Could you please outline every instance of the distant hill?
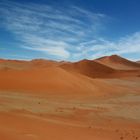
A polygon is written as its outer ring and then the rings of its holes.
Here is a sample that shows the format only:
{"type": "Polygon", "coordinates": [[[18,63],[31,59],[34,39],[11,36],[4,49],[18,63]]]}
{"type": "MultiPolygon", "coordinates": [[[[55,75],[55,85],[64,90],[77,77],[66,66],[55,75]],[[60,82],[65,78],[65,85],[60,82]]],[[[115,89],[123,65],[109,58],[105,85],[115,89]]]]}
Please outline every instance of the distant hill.
{"type": "Polygon", "coordinates": [[[131,70],[140,69],[140,64],[137,63],[126,59],[121,57],[117,55],[110,55],[112,56],[107,56],[96,59],[95,61],[99,63],[110,67],[115,69],[124,70],[131,70]]]}
{"type": "Polygon", "coordinates": [[[123,91],[123,87],[119,87],[114,83],[110,85],[109,79],[110,80],[114,78],[118,79],[126,77],[126,78],[130,77],[131,79],[132,77],[136,78],[140,77],[140,64],[125,59],[115,55],[107,57],[103,57],[99,59],[93,60],[83,60],[76,62],[72,62],[60,61],[60,62],[48,60],[41,59],[37,59],[29,61],[12,60],[8,60],[0,59],[0,90],[27,91],[32,91],[33,93],[38,92],[58,94],[66,94],[70,95],[81,94],[87,95],[92,93],[97,95],[105,93],[114,93],[114,89],[119,91],[123,91]]]}
{"type": "Polygon", "coordinates": [[[79,73],[93,78],[98,77],[106,77],[110,74],[114,72],[115,71],[111,68],[107,66],[101,64],[97,62],[90,60],[84,60],[77,62],[73,63],[69,63],[61,65],[61,69],[62,68],[68,71],[73,72],[79,73]]]}

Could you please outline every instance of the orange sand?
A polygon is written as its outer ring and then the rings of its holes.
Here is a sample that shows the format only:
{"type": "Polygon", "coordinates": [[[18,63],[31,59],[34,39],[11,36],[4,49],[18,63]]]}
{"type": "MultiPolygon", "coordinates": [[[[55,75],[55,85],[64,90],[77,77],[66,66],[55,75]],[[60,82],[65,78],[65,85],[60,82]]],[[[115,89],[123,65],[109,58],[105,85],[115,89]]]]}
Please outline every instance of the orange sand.
{"type": "Polygon", "coordinates": [[[14,60],[7,60],[1,59],[0,62],[0,139],[5,140],[136,140],[140,139],[140,64],[135,62],[130,61],[115,55],[106,57],[95,60],[81,60],[83,61],[73,63],[69,62],[60,62],[45,60],[20,61],[14,60]]]}

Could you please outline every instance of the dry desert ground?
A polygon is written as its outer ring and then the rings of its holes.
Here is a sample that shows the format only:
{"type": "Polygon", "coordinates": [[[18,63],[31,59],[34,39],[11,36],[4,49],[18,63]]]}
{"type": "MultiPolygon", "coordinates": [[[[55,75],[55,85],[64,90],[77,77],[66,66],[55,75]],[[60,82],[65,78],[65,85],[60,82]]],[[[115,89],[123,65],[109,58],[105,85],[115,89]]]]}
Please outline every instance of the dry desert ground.
{"type": "Polygon", "coordinates": [[[10,60],[0,59],[0,140],[140,140],[140,63],[136,62],[133,62],[116,55],[107,56],[94,60],[82,60],[78,62],[67,62],[63,61],[61,62],[39,59],[28,61],[10,60]]]}

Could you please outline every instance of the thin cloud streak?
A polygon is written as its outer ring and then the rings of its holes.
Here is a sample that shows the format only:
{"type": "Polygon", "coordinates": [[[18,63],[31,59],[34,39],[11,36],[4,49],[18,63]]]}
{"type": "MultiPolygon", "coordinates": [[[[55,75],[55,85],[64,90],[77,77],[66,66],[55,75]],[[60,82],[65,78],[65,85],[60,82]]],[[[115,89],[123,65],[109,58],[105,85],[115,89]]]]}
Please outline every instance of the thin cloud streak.
{"type": "Polygon", "coordinates": [[[12,33],[18,41],[20,41],[19,47],[30,50],[39,52],[44,53],[48,56],[50,55],[54,56],[54,59],[59,59],[72,60],[74,61],[85,58],[91,59],[99,57],[106,55],[117,54],[122,55],[127,54],[136,53],[140,52],[140,32],[138,32],[122,38],[116,41],[110,41],[105,39],[101,36],[97,35],[104,27],[104,24],[110,17],[102,13],[94,13],[85,9],[79,8],[81,7],[72,6],[61,8],[50,5],[42,5],[30,3],[28,5],[10,1],[0,1],[0,12],[1,16],[0,18],[2,22],[1,26],[2,26],[7,30],[12,33]]]}
{"type": "MultiPolygon", "coordinates": [[[[80,48],[83,50],[85,50],[84,53],[85,57],[89,59],[94,59],[98,57],[110,55],[116,54],[121,55],[132,54],[136,53],[140,53],[140,32],[138,32],[133,34],[132,34],[128,36],[121,38],[117,41],[109,41],[102,38],[101,38],[94,40],[93,40],[89,42],[82,43],[80,48]]],[[[79,57],[82,57],[83,53],[82,52],[80,56],[79,54],[79,57]]]]}
{"type": "Polygon", "coordinates": [[[3,5],[3,8],[0,8],[0,12],[2,16],[3,25],[4,25],[6,29],[13,33],[16,37],[16,38],[24,44],[20,46],[28,46],[23,48],[39,51],[45,52],[51,55],[55,55],[60,57],[64,59],[68,59],[72,55],[70,50],[75,49],[76,51],[77,47],[76,49],[73,44],[77,45],[78,46],[80,42],[86,41],[87,37],[89,40],[90,36],[93,36],[94,32],[100,30],[98,29],[100,28],[96,27],[101,25],[100,20],[103,20],[105,17],[105,15],[101,15],[97,13],[92,13],[86,10],[82,9],[78,7],[70,6],[72,7],[59,8],[54,6],[44,5],[39,5],[31,3],[28,5],[23,5],[19,3],[8,1],[6,3],[2,2],[1,1],[0,5],[3,5]],[[87,26],[87,20],[89,24],[87,26]]]}

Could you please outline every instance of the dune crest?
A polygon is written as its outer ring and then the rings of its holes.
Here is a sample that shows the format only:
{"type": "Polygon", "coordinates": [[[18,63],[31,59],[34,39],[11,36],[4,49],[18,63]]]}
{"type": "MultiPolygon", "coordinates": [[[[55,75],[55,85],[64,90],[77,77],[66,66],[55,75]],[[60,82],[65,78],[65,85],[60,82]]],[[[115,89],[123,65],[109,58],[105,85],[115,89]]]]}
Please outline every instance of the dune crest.
{"type": "Polygon", "coordinates": [[[140,137],[140,110],[139,112],[140,104],[140,75],[139,64],[122,58],[115,55],[114,56],[104,57],[97,60],[87,60],[85,59],[77,62],[55,61],[41,59],[37,59],[29,61],[9,60],[0,59],[0,138],[3,140],[78,140],[76,139],[83,140],[138,140],[140,137]]]}
{"type": "Polygon", "coordinates": [[[90,60],[81,60],[81,61],[73,63],[72,63],[61,65],[62,68],[68,71],[73,72],[79,73],[93,78],[100,77],[109,77],[107,76],[115,71],[111,68],[107,66],[101,64],[97,62],[90,60]]]}
{"type": "Polygon", "coordinates": [[[109,56],[105,56],[97,59],[95,61],[110,67],[115,69],[124,70],[129,70],[140,69],[140,64],[137,63],[126,59],[121,57],[117,55],[113,55],[109,56]]]}

